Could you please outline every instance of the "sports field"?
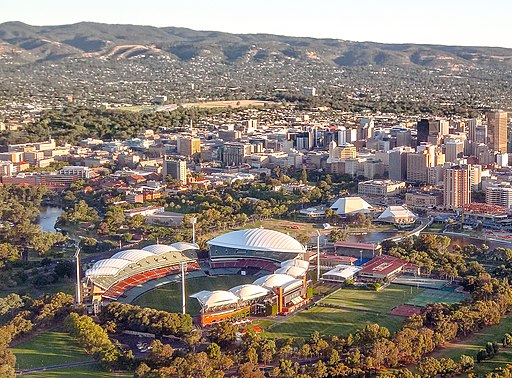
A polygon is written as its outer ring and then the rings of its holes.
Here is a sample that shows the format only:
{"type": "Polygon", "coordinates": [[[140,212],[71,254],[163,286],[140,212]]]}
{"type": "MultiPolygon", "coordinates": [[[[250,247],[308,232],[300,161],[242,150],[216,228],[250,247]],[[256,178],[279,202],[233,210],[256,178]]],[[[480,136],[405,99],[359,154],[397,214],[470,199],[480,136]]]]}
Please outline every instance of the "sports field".
{"type": "MultiPolygon", "coordinates": [[[[200,307],[196,299],[188,298],[190,295],[203,290],[227,290],[238,285],[254,282],[255,278],[252,276],[230,275],[225,275],[221,276],[201,277],[186,280],[187,309],[187,313],[194,315],[199,313],[200,307]]],[[[182,308],[181,289],[181,284],[177,282],[161,286],[145,293],[136,299],[132,304],[151,308],[173,312],[181,312],[182,308]]]]}
{"type": "Polygon", "coordinates": [[[512,332],[512,316],[509,315],[501,320],[500,324],[484,328],[483,330],[471,336],[456,342],[449,343],[443,348],[439,349],[432,354],[433,357],[458,359],[462,355],[468,355],[475,358],[475,372],[482,376],[486,373],[498,368],[512,363],[512,348],[505,348],[501,347],[501,341],[504,334],[512,332]],[[500,346],[499,353],[491,359],[476,363],[476,354],[481,349],[485,349],[486,342],[497,341],[500,346]]]}
{"type": "Polygon", "coordinates": [[[443,290],[425,289],[419,293],[415,296],[407,301],[406,304],[416,306],[423,307],[430,303],[447,303],[449,304],[461,302],[469,296],[468,294],[443,290]]]}
{"type": "Polygon", "coordinates": [[[422,293],[423,289],[414,287],[410,287],[392,284],[378,292],[364,289],[342,289],[338,290],[321,300],[321,303],[331,304],[343,307],[349,309],[386,313],[398,305],[405,303],[418,295],[422,293]]]}
{"type": "Polygon", "coordinates": [[[70,335],[64,332],[50,331],[41,334],[27,341],[20,344],[12,350],[17,359],[17,369],[24,369],[63,364],[74,362],[88,361],[92,360],[70,335]]]}
{"type": "Polygon", "coordinates": [[[392,332],[398,329],[401,325],[403,321],[403,317],[389,315],[387,314],[378,314],[352,310],[315,306],[310,309],[285,318],[278,318],[274,323],[264,322],[260,323],[256,322],[254,324],[259,325],[265,330],[265,334],[270,337],[280,338],[291,337],[309,337],[313,331],[317,331],[322,335],[328,336],[333,335],[346,335],[364,327],[365,325],[376,323],[386,327],[392,332]]]}

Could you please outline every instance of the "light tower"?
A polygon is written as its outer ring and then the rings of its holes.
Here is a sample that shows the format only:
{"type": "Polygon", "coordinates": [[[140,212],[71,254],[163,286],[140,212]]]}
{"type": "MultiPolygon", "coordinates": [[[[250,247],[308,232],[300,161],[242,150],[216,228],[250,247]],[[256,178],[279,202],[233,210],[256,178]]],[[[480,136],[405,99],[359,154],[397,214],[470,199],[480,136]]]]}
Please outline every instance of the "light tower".
{"type": "Polygon", "coordinates": [[[82,301],[81,294],[80,264],[80,247],[77,247],[74,257],[76,260],[76,305],[80,305],[82,301]]]}
{"type": "Polygon", "coordinates": [[[317,282],[321,281],[320,280],[320,233],[317,229],[317,282]]]}
{"type": "Polygon", "coordinates": [[[192,243],[196,244],[195,243],[195,224],[197,223],[197,219],[196,217],[192,217],[191,219],[190,217],[190,222],[192,226],[192,243]]]}
{"type": "Polygon", "coordinates": [[[181,273],[182,293],[182,313],[185,314],[186,312],[186,285],[185,281],[186,269],[186,263],[182,262],[184,263],[179,264],[181,265],[181,273]]]}

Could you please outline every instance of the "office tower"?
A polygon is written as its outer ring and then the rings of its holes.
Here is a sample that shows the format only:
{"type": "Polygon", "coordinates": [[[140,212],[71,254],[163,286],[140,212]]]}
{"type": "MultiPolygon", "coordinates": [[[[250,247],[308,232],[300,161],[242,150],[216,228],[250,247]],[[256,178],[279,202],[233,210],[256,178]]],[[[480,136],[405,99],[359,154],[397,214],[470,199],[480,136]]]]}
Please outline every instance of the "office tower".
{"type": "Polygon", "coordinates": [[[407,148],[395,148],[389,152],[389,179],[396,181],[402,181],[406,180],[407,176],[407,155],[410,153],[414,153],[414,150],[407,148]]]}
{"type": "Polygon", "coordinates": [[[338,145],[341,145],[347,143],[347,131],[345,127],[342,126],[338,128],[337,135],[337,139],[336,141],[338,145]]]}
{"type": "Polygon", "coordinates": [[[426,142],[428,141],[429,129],[429,121],[426,119],[421,119],[421,120],[417,122],[417,145],[419,146],[422,142],[426,142]]]}
{"type": "Polygon", "coordinates": [[[372,119],[368,118],[365,118],[361,119],[359,124],[357,128],[357,140],[365,140],[370,139],[373,137],[374,129],[374,122],[372,119]]]}
{"type": "Polygon", "coordinates": [[[188,157],[193,158],[197,157],[200,153],[201,149],[200,139],[193,137],[180,137],[177,141],[177,146],[178,154],[188,157]]]}
{"type": "Polygon", "coordinates": [[[446,154],[445,159],[448,163],[449,162],[455,163],[457,159],[462,158],[464,153],[464,142],[460,140],[456,139],[448,140],[445,144],[445,148],[446,154]]]}
{"type": "Polygon", "coordinates": [[[181,181],[182,185],[187,183],[187,173],[186,162],[183,160],[177,160],[170,158],[172,157],[165,156],[163,164],[163,175],[164,181],[168,175],[175,179],[181,181]]]}
{"type": "Polygon", "coordinates": [[[445,169],[444,177],[444,205],[447,210],[459,210],[470,204],[471,200],[471,191],[470,168],[469,166],[462,166],[458,165],[445,169]]]}
{"type": "MultiPolygon", "coordinates": [[[[431,160],[431,156],[428,150],[424,150],[419,152],[407,154],[407,181],[422,183],[427,183],[427,171],[428,167],[432,166],[431,160]]],[[[390,162],[390,171],[393,169],[390,162]]]]}
{"type": "Polygon", "coordinates": [[[476,129],[478,125],[477,123],[477,119],[473,118],[466,120],[466,130],[468,134],[468,139],[473,142],[476,142],[476,129]]]}
{"type": "Polygon", "coordinates": [[[411,134],[411,130],[407,129],[408,130],[401,130],[396,133],[396,145],[397,147],[404,146],[411,146],[412,139],[411,134]]]}
{"type": "Polygon", "coordinates": [[[225,166],[239,166],[243,164],[246,156],[250,155],[252,152],[252,148],[251,144],[247,144],[236,142],[232,142],[228,143],[225,143],[222,148],[222,161],[225,166]]]}
{"type": "Polygon", "coordinates": [[[353,128],[351,129],[347,129],[346,132],[345,142],[347,143],[351,143],[357,141],[357,129],[353,129],[353,128]]]}
{"type": "Polygon", "coordinates": [[[487,126],[488,144],[491,149],[498,152],[506,153],[508,144],[507,141],[507,131],[508,113],[501,111],[493,111],[487,113],[487,126]]]}

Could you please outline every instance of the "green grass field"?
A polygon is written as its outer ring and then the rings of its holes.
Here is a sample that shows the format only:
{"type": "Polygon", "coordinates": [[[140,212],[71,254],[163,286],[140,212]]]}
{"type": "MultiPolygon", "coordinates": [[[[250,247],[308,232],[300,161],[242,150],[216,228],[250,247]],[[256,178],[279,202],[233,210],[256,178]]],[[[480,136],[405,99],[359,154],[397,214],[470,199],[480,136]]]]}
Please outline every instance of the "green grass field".
{"type": "Polygon", "coordinates": [[[469,296],[468,294],[448,291],[429,289],[425,289],[417,295],[406,302],[406,304],[416,306],[423,307],[430,303],[449,303],[449,304],[461,302],[469,296]]]}
{"type": "Polygon", "coordinates": [[[314,331],[318,331],[320,334],[328,336],[333,335],[345,335],[352,333],[368,324],[378,323],[386,327],[392,332],[398,329],[403,321],[402,317],[395,316],[384,314],[374,314],[355,310],[353,311],[315,306],[314,307],[283,319],[277,318],[277,321],[273,322],[266,320],[253,323],[265,329],[265,335],[274,338],[297,337],[308,337],[314,331]]]}
{"type": "Polygon", "coordinates": [[[65,369],[49,370],[43,372],[31,373],[29,377],[52,378],[132,378],[134,373],[128,372],[107,372],[102,369],[99,365],[86,365],[88,366],[83,366],[65,369]]]}
{"type": "Polygon", "coordinates": [[[504,334],[512,332],[512,316],[509,315],[501,320],[500,324],[484,328],[483,330],[473,335],[458,342],[449,343],[446,347],[440,349],[433,353],[433,356],[439,358],[443,357],[446,358],[458,359],[462,354],[475,357],[475,371],[481,376],[490,371],[496,368],[505,366],[512,363],[512,348],[505,348],[501,347],[501,341],[504,334]],[[491,359],[476,364],[476,355],[479,350],[484,348],[488,341],[497,341],[500,346],[500,350],[498,354],[491,359]]]}
{"type": "MultiPolygon", "coordinates": [[[[132,304],[162,310],[173,312],[181,312],[181,286],[178,282],[161,286],[146,293],[136,299],[132,304]]],[[[230,275],[217,276],[193,278],[186,281],[186,288],[187,296],[203,290],[227,290],[238,285],[254,282],[255,278],[252,276],[230,275]]],[[[196,299],[187,298],[187,312],[192,315],[198,314],[201,309],[196,299]]]]}
{"type": "Polygon", "coordinates": [[[16,369],[24,369],[63,364],[73,362],[90,361],[92,360],[70,335],[64,332],[50,331],[36,336],[28,341],[22,343],[12,349],[17,359],[16,369]]]}
{"type": "Polygon", "coordinates": [[[356,310],[373,311],[385,314],[395,307],[410,300],[423,291],[423,288],[410,287],[398,285],[391,285],[378,292],[361,289],[340,289],[321,300],[322,303],[337,305],[356,310]]]}

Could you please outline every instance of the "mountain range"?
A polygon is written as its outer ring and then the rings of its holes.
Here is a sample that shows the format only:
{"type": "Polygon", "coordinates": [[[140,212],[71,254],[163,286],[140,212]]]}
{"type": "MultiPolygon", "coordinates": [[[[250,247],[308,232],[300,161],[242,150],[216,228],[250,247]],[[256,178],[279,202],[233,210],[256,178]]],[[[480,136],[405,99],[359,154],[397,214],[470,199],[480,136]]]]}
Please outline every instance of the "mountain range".
{"type": "Polygon", "coordinates": [[[512,49],[495,47],[472,47],[414,44],[389,44],[369,42],[357,42],[335,39],[322,39],[261,34],[234,34],[211,31],[199,31],[183,28],[108,24],[85,22],[67,25],[51,26],[33,26],[18,22],[8,22],[0,24],[0,61],[7,61],[21,64],[28,63],[60,60],[70,58],[91,58],[130,59],[145,58],[153,56],[186,62],[199,57],[219,60],[228,64],[251,61],[256,63],[282,61],[313,62],[342,67],[373,66],[417,66],[421,67],[457,69],[462,68],[486,68],[490,67],[508,69],[512,68],[512,49]]]}

